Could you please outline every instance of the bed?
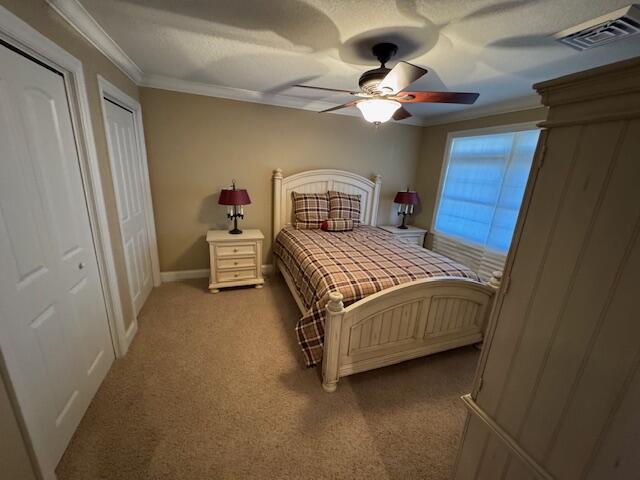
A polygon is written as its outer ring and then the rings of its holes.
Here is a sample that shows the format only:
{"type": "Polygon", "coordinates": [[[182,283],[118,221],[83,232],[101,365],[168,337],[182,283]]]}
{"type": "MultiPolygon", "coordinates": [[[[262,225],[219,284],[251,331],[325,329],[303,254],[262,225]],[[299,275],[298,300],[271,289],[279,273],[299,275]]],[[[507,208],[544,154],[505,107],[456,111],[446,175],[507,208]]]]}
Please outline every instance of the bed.
{"type": "Polygon", "coordinates": [[[335,392],[339,378],[437,352],[480,342],[500,279],[498,271],[486,284],[465,267],[443,256],[404,241],[375,227],[376,223],[381,181],[378,175],[371,180],[349,172],[334,170],[312,170],[285,177],[279,168],[273,174],[274,200],[274,261],[276,270],[282,274],[302,314],[295,330],[308,367],[322,364],[322,386],[326,392],[335,392]],[[292,192],[307,193],[323,193],[329,190],[360,195],[362,208],[359,227],[350,232],[333,233],[316,230],[297,230],[292,225],[292,192]]]}

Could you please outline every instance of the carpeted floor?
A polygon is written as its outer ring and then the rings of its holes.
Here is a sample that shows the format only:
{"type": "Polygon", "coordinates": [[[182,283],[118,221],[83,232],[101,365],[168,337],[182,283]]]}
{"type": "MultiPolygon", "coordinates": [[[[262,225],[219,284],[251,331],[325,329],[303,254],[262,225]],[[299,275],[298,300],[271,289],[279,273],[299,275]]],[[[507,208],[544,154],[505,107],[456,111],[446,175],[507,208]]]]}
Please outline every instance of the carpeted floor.
{"type": "Polygon", "coordinates": [[[270,277],[263,290],[249,288],[226,290],[216,295],[207,292],[205,280],[165,284],[153,291],[139,318],[139,331],[126,358],[116,361],[94,400],[56,471],[60,480],[123,479],[307,479],[448,479],[450,475],[466,411],[458,397],[470,389],[478,352],[472,346],[341,379],[336,393],[328,394],[322,390],[317,370],[303,368],[293,329],[299,313],[282,277],[270,277]]]}

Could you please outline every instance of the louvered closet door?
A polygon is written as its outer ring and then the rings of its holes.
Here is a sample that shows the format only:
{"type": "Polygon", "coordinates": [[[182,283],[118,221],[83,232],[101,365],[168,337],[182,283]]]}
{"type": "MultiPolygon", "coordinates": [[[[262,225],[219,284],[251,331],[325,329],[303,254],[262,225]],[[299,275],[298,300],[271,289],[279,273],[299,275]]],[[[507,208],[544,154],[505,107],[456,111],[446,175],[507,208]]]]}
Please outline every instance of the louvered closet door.
{"type": "Polygon", "coordinates": [[[145,207],[145,189],[143,183],[142,158],[137,139],[133,113],[105,98],[109,151],[116,193],[120,224],[125,253],[130,291],[137,315],[143,306],[153,287],[150,246],[145,207]]]}
{"type": "Polygon", "coordinates": [[[39,462],[50,467],[57,464],[81,418],[114,359],[83,187],[64,81],[62,76],[0,45],[0,344],[39,462]]]}

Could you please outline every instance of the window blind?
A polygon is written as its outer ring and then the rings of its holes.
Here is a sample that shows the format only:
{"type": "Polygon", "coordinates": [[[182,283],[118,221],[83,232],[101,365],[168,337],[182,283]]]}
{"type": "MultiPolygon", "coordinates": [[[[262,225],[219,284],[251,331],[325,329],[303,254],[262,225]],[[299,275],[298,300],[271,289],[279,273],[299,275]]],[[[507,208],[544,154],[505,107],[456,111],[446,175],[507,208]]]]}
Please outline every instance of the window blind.
{"type": "Polygon", "coordinates": [[[433,229],[433,249],[466,265],[487,279],[493,270],[502,269],[511,242],[539,135],[538,129],[486,135],[454,137],[451,141],[433,229]]]}

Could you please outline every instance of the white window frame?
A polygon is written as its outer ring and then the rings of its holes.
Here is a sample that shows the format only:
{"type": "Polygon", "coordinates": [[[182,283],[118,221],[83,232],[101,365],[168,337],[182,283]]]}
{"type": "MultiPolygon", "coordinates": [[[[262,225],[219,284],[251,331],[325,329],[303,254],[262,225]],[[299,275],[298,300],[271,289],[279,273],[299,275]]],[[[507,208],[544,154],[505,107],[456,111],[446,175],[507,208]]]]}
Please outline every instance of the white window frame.
{"type": "Polygon", "coordinates": [[[495,134],[510,133],[532,130],[539,130],[538,121],[525,122],[472,129],[448,132],[446,140],[445,152],[442,161],[436,200],[432,218],[430,232],[432,237],[439,236],[448,240],[458,242],[463,246],[471,248],[481,248],[488,252],[493,256],[502,258],[506,260],[507,252],[500,252],[457,236],[453,236],[436,230],[436,220],[440,205],[442,192],[447,171],[453,140],[458,138],[471,137],[495,134]]]}

